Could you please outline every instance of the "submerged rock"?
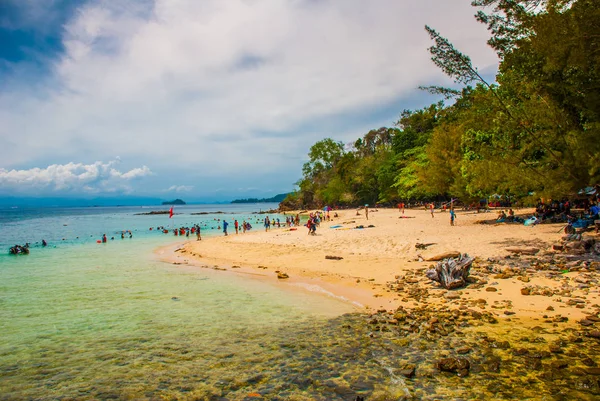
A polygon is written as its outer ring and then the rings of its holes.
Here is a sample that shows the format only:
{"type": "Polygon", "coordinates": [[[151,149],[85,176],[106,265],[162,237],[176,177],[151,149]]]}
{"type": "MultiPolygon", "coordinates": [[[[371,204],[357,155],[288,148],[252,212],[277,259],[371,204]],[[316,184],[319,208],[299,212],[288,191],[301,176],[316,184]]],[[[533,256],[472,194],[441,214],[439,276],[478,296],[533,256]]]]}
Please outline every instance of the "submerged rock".
{"type": "Polygon", "coordinates": [[[402,369],[401,369],[399,373],[408,378],[413,378],[415,375],[416,368],[415,365],[407,365],[402,369]]]}
{"type": "Polygon", "coordinates": [[[463,358],[451,358],[444,358],[438,361],[437,366],[440,371],[444,371],[448,372],[455,373],[460,377],[467,376],[470,368],[470,363],[467,359],[463,358]]]}

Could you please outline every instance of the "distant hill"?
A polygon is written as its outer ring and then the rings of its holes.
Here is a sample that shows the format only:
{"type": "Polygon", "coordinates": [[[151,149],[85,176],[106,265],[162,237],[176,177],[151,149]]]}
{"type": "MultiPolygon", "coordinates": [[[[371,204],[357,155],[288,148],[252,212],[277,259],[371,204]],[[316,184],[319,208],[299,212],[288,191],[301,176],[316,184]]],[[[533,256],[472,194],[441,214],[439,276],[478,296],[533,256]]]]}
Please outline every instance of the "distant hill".
{"type": "Polygon", "coordinates": [[[187,205],[185,204],[187,203],[180,199],[176,199],[172,201],[166,201],[162,202],[162,205],[187,205]]]}
{"type": "Polygon", "coordinates": [[[240,199],[234,200],[230,203],[278,203],[282,201],[283,201],[288,194],[286,193],[284,194],[279,194],[271,198],[261,198],[263,199],[254,198],[240,199]]]}

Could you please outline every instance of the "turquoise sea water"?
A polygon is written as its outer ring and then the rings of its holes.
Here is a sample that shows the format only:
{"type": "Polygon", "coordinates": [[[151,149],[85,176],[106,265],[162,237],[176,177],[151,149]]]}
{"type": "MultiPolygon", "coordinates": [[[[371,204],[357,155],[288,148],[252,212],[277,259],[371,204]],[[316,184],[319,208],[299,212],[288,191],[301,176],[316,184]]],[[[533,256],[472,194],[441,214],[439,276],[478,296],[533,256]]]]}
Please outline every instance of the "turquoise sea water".
{"type": "Polygon", "coordinates": [[[203,235],[221,235],[221,221],[226,220],[230,223],[229,231],[233,230],[233,222],[235,218],[241,223],[244,219],[252,224],[255,229],[259,227],[264,216],[252,213],[277,208],[277,204],[266,204],[253,205],[241,204],[192,205],[175,206],[172,219],[167,215],[141,215],[153,211],[167,212],[170,206],[116,207],[46,208],[0,208],[0,248],[28,242],[35,247],[44,239],[54,247],[75,244],[94,243],[105,234],[110,238],[120,239],[121,231],[131,230],[135,238],[151,239],[160,244],[169,239],[154,230],[148,230],[160,226],[171,230],[177,227],[187,227],[197,224],[201,224],[203,235]]]}
{"type": "Polygon", "coordinates": [[[196,391],[201,398],[204,386],[211,386],[226,373],[232,381],[242,373],[229,368],[222,372],[222,366],[250,361],[262,352],[260,342],[266,335],[287,326],[310,325],[352,310],[350,305],[315,294],[291,292],[289,287],[281,287],[227,273],[176,266],[158,261],[153,252],[157,247],[186,239],[148,229],[160,225],[170,228],[198,223],[204,226],[203,236],[222,235],[218,219],[230,220],[232,229],[234,218],[253,222],[261,217],[250,213],[266,205],[215,205],[176,207],[176,215],[171,219],[164,215],[142,216],[135,214],[156,209],[150,208],[105,208],[8,210],[3,213],[0,233],[0,329],[0,399],[59,399],[150,398],[164,394],[185,394],[196,391]],[[32,245],[30,255],[8,255],[8,247],[29,241],[32,245]],[[95,243],[105,233],[116,238],[105,244],[95,243]],[[133,238],[120,239],[121,230],[132,230],[133,238]],[[227,213],[192,216],[193,212],[210,212],[219,210],[227,213]],[[43,237],[50,246],[43,248],[39,243],[43,237]]]}
{"type": "Polygon", "coordinates": [[[166,215],[136,215],[163,208],[98,208],[0,209],[0,400],[355,400],[358,395],[370,401],[397,400],[502,400],[506,399],[593,400],[600,394],[600,381],[587,374],[581,360],[599,355],[599,345],[591,340],[580,343],[564,341],[565,355],[549,356],[548,343],[578,333],[562,331],[559,327],[531,331],[499,324],[493,329],[467,325],[461,334],[430,338],[428,326],[374,324],[369,316],[357,313],[351,305],[330,297],[293,288],[285,283],[270,283],[229,272],[159,262],[154,251],[161,246],[181,243],[187,239],[148,228],[203,225],[203,236],[220,235],[219,221],[248,220],[259,230],[262,217],[251,212],[276,205],[213,205],[176,207],[172,220],[166,215]],[[468,356],[474,372],[466,378],[439,372],[434,362],[466,346],[474,349],[468,356]],[[541,370],[531,370],[528,359],[514,356],[513,350],[524,346],[530,354],[545,355],[541,370]],[[9,246],[31,242],[30,255],[8,255],[9,246]],[[568,356],[569,369],[552,370],[553,363],[568,356]],[[496,349],[491,338],[511,341],[512,348],[496,349]],[[416,366],[416,377],[408,379],[401,374],[409,366],[416,366]],[[103,245],[95,243],[105,233],[116,238],[103,245]],[[122,230],[131,230],[133,238],[119,238],[122,230]],[[48,247],[40,247],[41,238],[48,241],[48,247]],[[223,214],[190,214],[219,211],[223,214]]]}

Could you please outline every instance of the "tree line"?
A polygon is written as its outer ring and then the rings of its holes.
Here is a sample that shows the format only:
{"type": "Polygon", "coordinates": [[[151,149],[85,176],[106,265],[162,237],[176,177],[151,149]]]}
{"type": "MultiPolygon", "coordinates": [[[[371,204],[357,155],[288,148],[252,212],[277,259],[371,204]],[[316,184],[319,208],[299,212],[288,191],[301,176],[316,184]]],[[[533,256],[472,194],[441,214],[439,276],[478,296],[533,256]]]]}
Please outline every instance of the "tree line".
{"type": "Polygon", "coordinates": [[[456,198],[468,202],[496,194],[518,199],[530,200],[542,198],[560,199],[599,182],[600,168],[600,2],[595,0],[476,0],[471,3],[478,9],[476,19],[486,25],[491,35],[488,44],[498,53],[500,65],[494,82],[486,82],[469,58],[432,27],[425,27],[433,43],[429,50],[433,62],[457,84],[458,88],[428,87],[422,89],[442,96],[444,100],[418,110],[403,110],[393,126],[371,130],[349,145],[326,137],[311,147],[296,190],[282,202],[282,207],[297,208],[330,205],[355,205],[430,200],[437,197],[456,198]]]}

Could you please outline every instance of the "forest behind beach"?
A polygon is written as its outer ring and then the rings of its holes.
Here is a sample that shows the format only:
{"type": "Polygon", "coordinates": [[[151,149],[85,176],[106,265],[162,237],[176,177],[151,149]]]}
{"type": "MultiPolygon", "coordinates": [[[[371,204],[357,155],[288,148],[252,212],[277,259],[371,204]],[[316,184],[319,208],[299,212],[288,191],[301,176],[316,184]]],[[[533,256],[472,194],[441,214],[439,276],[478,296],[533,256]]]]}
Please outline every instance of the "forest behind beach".
{"type": "Polygon", "coordinates": [[[539,198],[562,199],[578,193],[583,188],[600,183],[600,2],[593,0],[476,0],[472,2],[478,21],[486,25],[490,35],[488,43],[499,56],[499,68],[493,81],[486,80],[469,58],[433,27],[424,27],[433,42],[429,50],[433,63],[455,83],[450,87],[430,86],[421,88],[438,96],[441,100],[421,109],[402,111],[393,126],[372,129],[351,144],[328,138],[318,141],[310,149],[295,191],[287,196],[280,206],[291,209],[329,205],[343,206],[423,201],[437,198],[458,199],[466,203],[493,196],[532,202],[539,198]]]}

